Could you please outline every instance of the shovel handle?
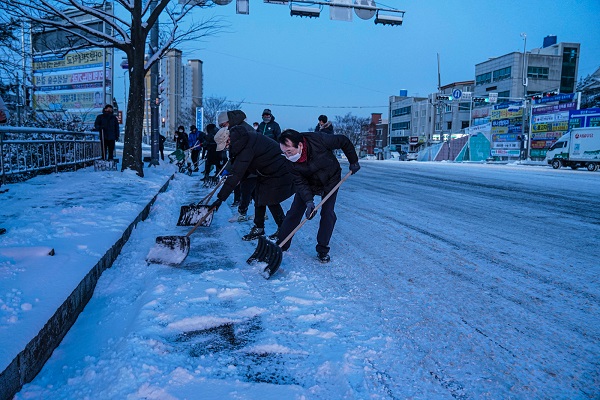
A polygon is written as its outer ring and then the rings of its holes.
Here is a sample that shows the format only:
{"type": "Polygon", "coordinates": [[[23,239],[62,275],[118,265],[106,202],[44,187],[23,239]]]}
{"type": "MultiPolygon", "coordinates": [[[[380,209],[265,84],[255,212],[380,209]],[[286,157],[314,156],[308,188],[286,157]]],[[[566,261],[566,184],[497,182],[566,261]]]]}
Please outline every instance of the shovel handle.
{"type": "MultiPolygon", "coordinates": [[[[315,214],[318,209],[336,192],[343,182],[347,179],[352,175],[352,170],[346,174],[338,184],[318,203],[314,210],[312,214],[315,214]]],[[[308,220],[306,217],[278,246],[283,247],[293,236],[308,220]]]]}
{"type": "Polygon", "coordinates": [[[216,206],[211,206],[213,207],[210,207],[206,214],[201,218],[200,219],[194,226],[185,236],[188,237],[203,223],[214,210],[216,210],[216,206]]]}
{"type": "Polygon", "coordinates": [[[226,179],[222,178],[220,180],[213,190],[198,203],[198,205],[206,205],[210,200],[214,194],[220,187],[224,182],[225,180],[226,179]]]}

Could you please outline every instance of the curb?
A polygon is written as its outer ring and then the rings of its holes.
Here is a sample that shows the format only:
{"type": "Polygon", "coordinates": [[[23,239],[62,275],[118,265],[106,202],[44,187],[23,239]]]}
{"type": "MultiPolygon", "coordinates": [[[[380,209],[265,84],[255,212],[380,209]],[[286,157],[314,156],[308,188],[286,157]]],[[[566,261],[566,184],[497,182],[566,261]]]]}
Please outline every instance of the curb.
{"type": "Polygon", "coordinates": [[[123,233],[117,241],[101,258],[57,310],[40,331],[0,374],[0,399],[8,400],[21,390],[24,384],[31,382],[40,371],[69,330],[92,297],[97,282],[104,270],[111,267],[133,231],[139,222],[143,221],[148,217],[150,210],[160,193],[166,191],[174,175],[172,175],[123,233]]]}

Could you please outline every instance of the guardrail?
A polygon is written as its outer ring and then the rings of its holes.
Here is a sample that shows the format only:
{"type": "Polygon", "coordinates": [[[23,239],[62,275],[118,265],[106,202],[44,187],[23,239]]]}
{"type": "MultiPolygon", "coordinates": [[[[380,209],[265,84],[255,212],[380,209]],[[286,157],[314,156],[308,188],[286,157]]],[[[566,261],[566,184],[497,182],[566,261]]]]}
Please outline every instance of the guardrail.
{"type": "Polygon", "coordinates": [[[0,127],[0,162],[1,180],[4,184],[10,177],[47,170],[53,170],[57,173],[61,168],[84,166],[96,159],[101,158],[101,148],[98,132],[73,132],[54,129],[21,127],[7,127],[0,127]]]}

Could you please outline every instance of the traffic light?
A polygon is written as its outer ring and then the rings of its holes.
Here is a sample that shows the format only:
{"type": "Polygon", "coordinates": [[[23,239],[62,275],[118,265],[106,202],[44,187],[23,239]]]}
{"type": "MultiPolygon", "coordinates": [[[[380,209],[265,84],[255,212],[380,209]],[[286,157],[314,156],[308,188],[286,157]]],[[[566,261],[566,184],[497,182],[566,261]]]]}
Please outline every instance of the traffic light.
{"type": "Polygon", "coordinates": [[[473,97],[472,99],[474,103],[485,103],[489,102],[489,99],[485,97],[473,97]]]}
{"type": "Polygon", "coordinates": [[[436,97],[437,100],[445,100],[452,101],[453,99],[453,97],[451,95],[437,94],[436,97]]]}

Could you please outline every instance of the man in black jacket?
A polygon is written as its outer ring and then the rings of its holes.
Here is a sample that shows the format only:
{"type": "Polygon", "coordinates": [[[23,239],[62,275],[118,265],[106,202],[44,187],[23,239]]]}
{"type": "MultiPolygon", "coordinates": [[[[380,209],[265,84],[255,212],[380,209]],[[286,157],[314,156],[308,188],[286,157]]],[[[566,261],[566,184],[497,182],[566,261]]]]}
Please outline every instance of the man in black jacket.
{"type": "Polygon", "coordinates": [[[314,131],[323,133],[332,134],[334,133],[334,129],[332,124],[331,121],[328,121],[328,117],[325,115],[320,115],[318,118],[318,123],[316,126],[314,131]]]}
{"type": "Polygon", "coordinates": [[[256,132],[245,120],[246,116],[241,109],[227,112],[229,127],[229,153],[231,160],[231,167],[230,174],[217,195],[217,200],[212,204],[218,208],[228,197],[237,185],[250,174],[256,174],[254,226],[248,235],[243,236],[243,240],[253,240],[264,234],[264,223],[267,206],[279,228],[282,224],[285,214],[280,204],[293,194],[293,187],[292,178],[285,166],[286,160],[282,155],[278,143],[256,132]]]}
{"type": "Polygon", "coordinates": [[[270,138],[277,141],[281,133],[281,129],[279,125],[275,120],[275,118],[272,114],[270,109],[264,109],[262,116],[262,121],[256,130],[257,132],[270,138]]]}
{"type": "MultiPolygon", "coordinates": [[[[348,159],[352,173],[356,173],[360,168],[356,151],[350,140],[345,135],[335,135],[312,132],[300,133],[290,128],[281,133],[279,140],[281,150],[287,159],[287,165],[294,179],[295,197],[280,229],[278,239],[279,244],[299,225],[304,214],[310,219],[314,216],[315,208],[314,195],[325,197],[341,180],[341,167],[332,150],[341,149],[348,159]]],[[[319,229],[318,228],[316,250],[319,261],[326,263],[330,261],[329,250],[329,244],[337,218],[334,209],[337,195],[337,191],[322,205],[319,229]]],[[[289,247],[291,239],[282,247],[285,252],[289,247]]]]}
{"type": "Polygon", "coordinates": [[[102,160],[113,160],[115,147],[115,143],[119,138],[119,125],[117,117],[113,113],[113,105],[107,104],[104,108],[102,113],[96,117],[94,125],[94,130],[99,132],[102,149],[102,160]]]}

